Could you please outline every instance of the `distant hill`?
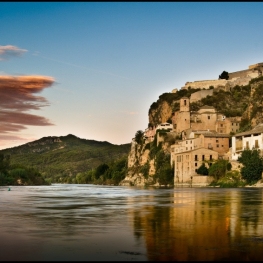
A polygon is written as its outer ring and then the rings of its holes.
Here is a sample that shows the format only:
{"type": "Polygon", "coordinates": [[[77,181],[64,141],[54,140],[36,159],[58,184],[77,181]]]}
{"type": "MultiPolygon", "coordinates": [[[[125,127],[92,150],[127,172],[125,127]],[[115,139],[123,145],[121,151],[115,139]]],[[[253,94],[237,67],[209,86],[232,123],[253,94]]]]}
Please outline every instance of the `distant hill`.
{"type": "Polygon", "coordinates": [[[109,163],[114,160],[127,156],[130,149],[130,144],[115,145],[105,141],[99,141],[82,139],[70,134],[69,135],[57,137],[54,136],[44,137],[38,140],[19,146],[2,150],[0,152],[5,155],[10,155],[10,165],[22,165],[35,168],[46,178],[55,178],[69,176],[74,176],[78,173],[87,171],[95,168],[102,163],[109,163]]]}

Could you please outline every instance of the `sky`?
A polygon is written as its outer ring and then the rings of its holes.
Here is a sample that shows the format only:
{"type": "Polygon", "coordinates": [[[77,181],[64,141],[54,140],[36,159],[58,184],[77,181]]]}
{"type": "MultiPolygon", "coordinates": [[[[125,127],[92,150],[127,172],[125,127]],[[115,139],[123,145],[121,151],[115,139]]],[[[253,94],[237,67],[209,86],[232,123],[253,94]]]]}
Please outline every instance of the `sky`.
{"type": "Polygon", "coordinates": [[[263,62],[263,18],[262,14],[263,2],[208,2],[75,2],[16,2],[0,2],[0,149],[13,147],[48,136],[64,136],[72,134],[80,138],[120,144],[130,143],[136,132],[148,128],[148,111],[152,103],[158,100],[161,94],[183,87],[186,82],[215,79],[224,71],[232,72],[247,69],[249,65],[263,62]]]}

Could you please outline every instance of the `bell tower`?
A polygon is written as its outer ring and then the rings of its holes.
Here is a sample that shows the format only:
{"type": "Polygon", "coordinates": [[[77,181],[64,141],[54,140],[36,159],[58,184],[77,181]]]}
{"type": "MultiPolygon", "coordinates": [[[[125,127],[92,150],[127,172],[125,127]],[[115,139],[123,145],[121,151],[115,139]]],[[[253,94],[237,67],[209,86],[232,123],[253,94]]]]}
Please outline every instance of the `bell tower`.
{"type": "Polygon", "coordinates": [[[190,110],[190,101],[188,97],[182,97],[180,100],[180,112],[189,112],[190,110]]]}

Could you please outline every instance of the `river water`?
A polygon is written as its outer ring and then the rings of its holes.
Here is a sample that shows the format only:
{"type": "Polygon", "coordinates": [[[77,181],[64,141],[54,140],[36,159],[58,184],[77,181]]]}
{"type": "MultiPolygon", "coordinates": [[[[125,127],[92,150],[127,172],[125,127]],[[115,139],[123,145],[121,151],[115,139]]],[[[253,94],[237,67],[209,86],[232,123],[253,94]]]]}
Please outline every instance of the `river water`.
{"type": "Polygon", "coordinates": [[[50,186],[12,186],[10,191],[5,187],[0,187],[0,260],[36,260],[40,261],[59,260],[90,260],[117,261],[190,260],[263,260],[263,188],[236,188],[230,189],[208,188],[187,188],[161,189],[112,186],[78,185],[55,184],[50,186]]]}

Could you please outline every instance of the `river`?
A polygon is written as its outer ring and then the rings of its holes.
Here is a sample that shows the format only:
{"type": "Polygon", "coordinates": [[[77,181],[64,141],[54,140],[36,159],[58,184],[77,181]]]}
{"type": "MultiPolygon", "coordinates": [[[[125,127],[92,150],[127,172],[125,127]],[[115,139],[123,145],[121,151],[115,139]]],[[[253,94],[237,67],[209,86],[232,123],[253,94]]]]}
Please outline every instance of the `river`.
{"type": "Polygon", "coordinates": [[[0,260],[27,261],[75,260],[120,261],[145,261],[178,260],[183,261],[210,260],[263,260],[263,188],[234,188],[230,189],[216,188],[183,188],[165,189],[107,186],[60,184],[55,184],[50,186],[11,186],[11,192],[5,186],[0,187],[0,260]]]}

